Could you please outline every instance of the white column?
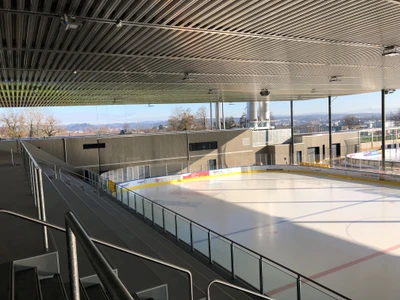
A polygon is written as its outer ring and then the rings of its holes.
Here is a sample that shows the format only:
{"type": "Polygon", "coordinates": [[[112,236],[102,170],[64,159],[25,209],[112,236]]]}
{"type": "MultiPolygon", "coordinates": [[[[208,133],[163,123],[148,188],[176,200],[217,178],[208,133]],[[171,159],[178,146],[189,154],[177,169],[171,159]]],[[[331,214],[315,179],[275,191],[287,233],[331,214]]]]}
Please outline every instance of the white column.
{"type": "Polygon", "coordinates": [[[216,104],[216,121],[217,125],[216,128],[220,130],[221,128],[220,112],[219,101],[217,101],[216,104]]]}

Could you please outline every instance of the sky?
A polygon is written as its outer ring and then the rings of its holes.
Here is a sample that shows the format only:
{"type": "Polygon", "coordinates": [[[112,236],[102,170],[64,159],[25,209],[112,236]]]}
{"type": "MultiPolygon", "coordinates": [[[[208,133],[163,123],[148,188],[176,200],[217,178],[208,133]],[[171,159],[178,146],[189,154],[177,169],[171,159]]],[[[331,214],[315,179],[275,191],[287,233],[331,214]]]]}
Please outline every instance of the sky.
{"type": "MultiPolygon", "coordinates": [[[[208,113],[210,105],[206,103],[204,104],[157,104],[150,107],[146,104],[136,105],[121,105],[66,107],[51,107],[41,108],[44,114],[53,114],[62,125],[76,123],[81,123],[100,124],[151,121],[166,121],[177,107],[184,108],[190,108],[193,113],[201,106],[205,106],[208,113]]],[[[365,113],[380,113],[381,107],[381,95],[379,91],[374,93],[364,94],[332,98],[332,113],[346,113],[350,114],[365,113]]],[[[294,116],[299,115],[310,114],[327,113],[327,98],[322,99],[297,101],[294,102],[294,116]]],[[[240,117],[246,110],[247,103],[230,103],[226,100],[225,105],[225,117],[229,116],[240,117]]],[[[284,101],[274,102],[272,101],[270,105],[270,111],[275,116],[286,115],[290,115],[290,101],[284,101]]],[[[386,96],[386,104],[387,112],[396,111],[400,108],[400,91],[386,96]]],[[[0,114],[5,113],[11,109],[8,108],[0,108],[0,114]]],[[[14,111],[20,111],[25,109],[15,108],[14,111]]],[[[216,110],[213,106],[213,114],[216,110]]]]}

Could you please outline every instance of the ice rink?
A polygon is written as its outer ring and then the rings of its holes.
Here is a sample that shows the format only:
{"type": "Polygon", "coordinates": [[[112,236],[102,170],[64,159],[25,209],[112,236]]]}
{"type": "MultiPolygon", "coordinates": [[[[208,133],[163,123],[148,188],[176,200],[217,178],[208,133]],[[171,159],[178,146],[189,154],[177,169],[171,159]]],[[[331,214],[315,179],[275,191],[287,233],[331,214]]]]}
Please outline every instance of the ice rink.
{"type": "MultiPolygon", "coordinates": [[[[273,172],[267,173],[245,174],[152,187],[137,190],[137,192],[223,235],[297,271],[353,299],[400,299],[400,285],[398,281],[400,266],[400,190],[397,186],[382,185],[312,176],[273,172]]],[[[278,299],[283,298],[287,288],[283,287],[266,292],[278,299]]]]}

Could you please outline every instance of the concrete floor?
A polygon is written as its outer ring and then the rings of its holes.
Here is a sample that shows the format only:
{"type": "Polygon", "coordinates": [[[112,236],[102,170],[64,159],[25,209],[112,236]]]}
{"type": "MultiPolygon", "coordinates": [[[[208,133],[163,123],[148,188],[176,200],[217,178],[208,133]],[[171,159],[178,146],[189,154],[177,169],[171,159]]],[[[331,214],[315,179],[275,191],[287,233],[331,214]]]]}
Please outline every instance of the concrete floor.
{"type": "MultiPolygon", "coordinates": [[[[353,299],[399,299],[400,289],[397,278],[400,267],[400,187],[375,185],[352,181],[340,180],[286,173],[263,173],[238,175],[214,179],[180,183],[137,190],[138,193],[155,200],[181,214],[223,235],[297,271],[353,299]]],[[[268,289],[268,294],[279,300],[292,299],[294,286],[288,283],[268,289]]],[[[322,296],[318,299],[333,299],[322,296]]]]}

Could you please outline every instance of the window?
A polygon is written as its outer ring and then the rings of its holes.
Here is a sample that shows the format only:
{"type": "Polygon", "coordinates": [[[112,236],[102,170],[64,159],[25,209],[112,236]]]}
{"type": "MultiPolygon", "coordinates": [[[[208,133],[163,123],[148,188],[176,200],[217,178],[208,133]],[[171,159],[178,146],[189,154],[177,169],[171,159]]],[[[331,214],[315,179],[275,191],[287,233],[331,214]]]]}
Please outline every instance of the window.
{"type": "Polygon", "coordinates": [[[190,143],[189,146],[189,151],[193,151],[210,150],[217,149],[218,147],[217,143],[215,140],[214,142],[210,142],[194,143],[190,143]]]}
{"type": "Polygon", "coordinates": [[[105,143],[97,143],[93,144],[83,144],[83,149],[92,149],[105,148],[105,143]]]}

